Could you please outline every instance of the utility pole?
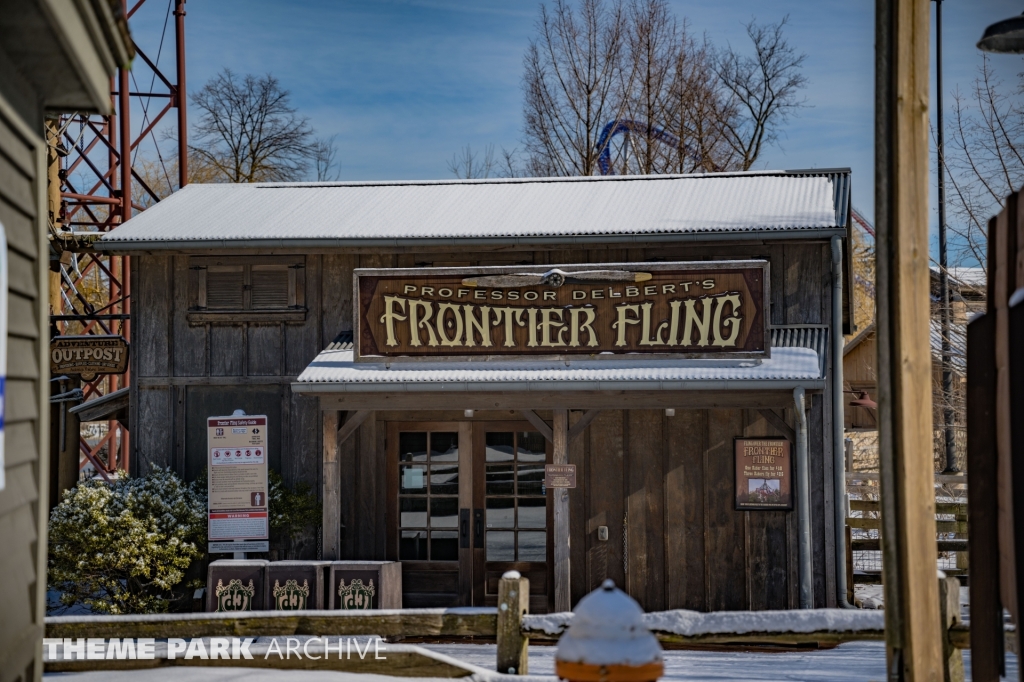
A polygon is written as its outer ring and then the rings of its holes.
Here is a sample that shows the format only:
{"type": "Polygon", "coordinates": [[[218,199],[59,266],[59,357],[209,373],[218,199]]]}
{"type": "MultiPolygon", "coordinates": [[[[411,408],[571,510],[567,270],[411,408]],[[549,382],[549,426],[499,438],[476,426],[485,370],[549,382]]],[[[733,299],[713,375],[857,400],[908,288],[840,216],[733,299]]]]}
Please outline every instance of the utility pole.
{"type": "Polygon", "coordinates": [[[942,410],[944,441],[944,473],[949,474],[958,472],[954,424],[952,358],[950,334],[951,322],[951,306],[949,285],[945,188],[945,176],[942,65],[942,0],[934,0],[936,7],[936,108],[937,144],[937,172],[939,259],[939,291],[941,322],[941,360],[942,410]]]}
{"type": "Polygon", "coordinates": [[[943,680],[943,654],[938,597],[932,432],[932,383],[931,379],[928,172],[929,143],[928,110],[930,8],[929,0],[876,0],[875,197],[877,237],[878,371],[882,544],[888,681],[943,680]]]}

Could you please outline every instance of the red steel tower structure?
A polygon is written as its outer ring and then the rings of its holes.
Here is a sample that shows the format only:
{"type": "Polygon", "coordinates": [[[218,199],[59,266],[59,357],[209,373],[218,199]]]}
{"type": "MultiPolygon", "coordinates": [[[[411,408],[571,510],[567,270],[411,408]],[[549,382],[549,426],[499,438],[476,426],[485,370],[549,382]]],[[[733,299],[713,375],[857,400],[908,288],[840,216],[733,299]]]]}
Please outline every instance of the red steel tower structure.
{"type": "MultiPolygon", "coordinates": [[[[185,58],[185,0],[168,0],[158,44],[135,45],[135,58],[130,70],[121,69],[111,81],[112,115],[106,116],[82,113],[65,115],[47,122],[50,159],[51,310],[52,334],[118,334],[130,341],[131,287],[131,262],[128,256],[112,256],[93,250],[93,241],[188,182],[185,58]],[[174,73],[165,72],[160,61],[172,47],[174,73]],[[139,172],[140,153],[145,153],[145,163],[152,172],[139,172]],[[161,138],[165,147],[176,147],[167,155],[160,151],[161,138]],[[169,125],[172,110],[176,118],[176,128],[169,125]],[[168,35],[173,20],[173,41],[168,35]]],[[[79,469],[91,463],[103,478],[129,467],[129,430],[119,421],[111,418],[92,440],[79,435],[79,469]]],[[[101,376],[80,385],[84,402],[127,389],[131,373],[101,376]]],[[[150,12],[159,0],[136,0],[132,6],[122,0],[122,9],[130,23],[148,3],[150,12]]],[[[68,395],[64,383],[60,393],[68,395]]]]}

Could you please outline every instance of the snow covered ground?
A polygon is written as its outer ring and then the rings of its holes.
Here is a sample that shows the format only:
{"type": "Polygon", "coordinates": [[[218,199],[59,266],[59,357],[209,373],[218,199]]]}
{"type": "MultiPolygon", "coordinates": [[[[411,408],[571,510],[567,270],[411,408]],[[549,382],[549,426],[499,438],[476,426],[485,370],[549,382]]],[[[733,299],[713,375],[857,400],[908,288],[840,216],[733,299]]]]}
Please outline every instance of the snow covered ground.
{"type": "MultiPolygon", "coordinates": [[[[713,680],[740,680],[754,682],[805,681],[810,682],[860,682],[885,680],[885,650],[882,642],[852,642],[830,650],[793,653],[766,653],[707,651],[665,651],[666,672],[663,680],[680,681],[713,680]]],[[[287,671],[246,668],[190,668],[165,668],[143,671],[73,673],[44,675],[54,682],[174,682],[184,679],[199,682],[395,682],[410,679],[320,671],[287,671]]],[[[450,644],[425,647],[490,670],[495,668],[495,645],[450,644]]],[[[530,646],[530,677],[554,675],[554,646],[530,646]]],[[[1007,655],[1008,679],[1017,679],[1017,661],[1015,656],[1007,655]]],[[[969,652],[964,652],[968,680],[970,680],[969,652]]]]}

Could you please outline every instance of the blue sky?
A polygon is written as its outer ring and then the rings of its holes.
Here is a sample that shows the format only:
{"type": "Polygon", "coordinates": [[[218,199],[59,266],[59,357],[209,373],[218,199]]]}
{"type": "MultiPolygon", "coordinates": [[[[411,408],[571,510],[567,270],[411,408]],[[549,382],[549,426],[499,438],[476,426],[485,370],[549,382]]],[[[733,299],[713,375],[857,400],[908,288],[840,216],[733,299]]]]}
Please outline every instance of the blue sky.
{"type": "MultiPolygon", "coordinates": [[[[186,20],[189,88],[196,89],[225,66],[239,73],[273,73],[292,94],[294,103],[322,135],[337,135],[343,180],[450,178],[445,162],[463,145],[519,147],[522,121],[520,86],[523,54],[534,30],[540,3],[534,0],[292,0],[188,0],[186,20]]],[[[788,125],[782,138],[759,159],[757,168],[853,167],[854,203],[869,217],[872,213],[873,2],[869,0],[778,0],[768,3],[752,0],[672,1],[677,17],[687,19],[692,32],[705,34],[717,44],[747,45],[743,25],[752,18],[773,22],[789,15],[788,37],[795,48],[807,54],[807,107],[788,125]]],[[[943,3],[945,91],[968,88],[980,60],[975,45],[986,25],[1022,11],[1018,0],[947,0],[943,3]]],[[[137,41],[152,55],[163,25],[166,0],[149,0],[130,22],[137,41]]],[[[1008,81],[1024,68],[1019,58],[996,56],[997,72],[1008,81]]],[[[166,49],[160,64],[174,71],[166,49]]]]}

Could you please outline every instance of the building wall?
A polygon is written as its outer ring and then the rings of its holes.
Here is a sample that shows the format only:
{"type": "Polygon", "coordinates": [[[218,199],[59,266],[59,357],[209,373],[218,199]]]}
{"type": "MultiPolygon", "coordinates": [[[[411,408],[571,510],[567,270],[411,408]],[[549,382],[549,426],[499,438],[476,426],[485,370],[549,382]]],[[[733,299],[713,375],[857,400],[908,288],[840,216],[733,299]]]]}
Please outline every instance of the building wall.
{"type": "MultiPolygon", "coordinates": [[[[828,325],[830,321],[830,246],[825,242],[668,246],[650,249],[307,255],[305,271],[307,316],[302,323],[188,325],[189,255],[136,255],[133,267],[133,331],[132,462],[135,473],[143,474],[155,465],[169,467],[192,479],[205,463],[204,417],[240,407],[250,413],[268,412],[279,422],[271,463],[291,486],[302,481],[321,491],[321,423],[316,399],[291,393],[290,382],[340,331],[352,329],[352,270],[358,267],[467,266],[768,258],[771,263],[771,321],[773,325],[828,325]]],[[[733,498],[720,496],[716,486],[732,487],[731,451],[717,455],[734,436],[773,433],[756,411],[719,411],[680,412],[670,420],[655,412],[603,413],[573,447],[586,447],[572,457],[594,458],[594,469],[624,467],[607,478],[622,486],[615,510],[604,510],[611,533],[627,513],[630,531],[629,589],[646,608],[692,604],[694,608],[783,608],[791,604],[796,588],[787,577],[780,586],[778,576],[795,572],[795,518],[731,511],[733,498]],[[727,563],[697,568],[696,551],[686,537],[707,537],[706,555],[727,563]],[[699,460],[706,490],[699,499],[688,486],[696,484],[683,473],[699,460]],[[623,450],[616,456],[594,445],[594,432],[604,429],[623,450]],[[700,454],[681,449],[693,442],[678,429],[689,422],[703,434],[700,454]],[[785,531],[787,556],[764,559],[785,531]],[[749,584],[737,583],[735,569],[749,576],[749,584]],[[689,516],[685,529],[675,528],[683,511],[689,516]],[[693,584],[705,581],[704,592],[694,592],[693,584]]],[[[385,558],[384,524],[364,520],[385,518],[383,426],[371,419],[341,448],[343,558],[385,558]]],[[[811,398],[810,439],[816,601],[822,606],[834,603],[834,548],[832,526],[831,404],[829,391],[811,398]]],[[[574,600],[605,577],[623,578],[621,547],[599,560],[596,546],[584,562],[574,555],[574,570],[588,571],[573,578],[574,600]]],[[[576,509],[584,501],[573,497],[573,553],[584,552],[591,517],[576,509]]],[[[312,559],[315,547],[303,550],[312,559]]]]}
{"type": "Polygon", "coordinates": [[[0,680],[32,679],[40,674],[40,646],[45,599],[46,521],[47,506],[44,484],[48,475],[48,461],[45,457],[48,389],[42,378],[46,359],[46,255],[44,203],[45,179],[41,126],[35,116],[27,122],[19,112],[34,110],[38,103],[22,99],[28,86],[20,82],[17,73],[7,72],[8,60],[0,53],[0,86],[0,218],[8,243],[8,336],[8,348],[4,430],[6,487],[0,492],[0,598],[0,680]]]}

